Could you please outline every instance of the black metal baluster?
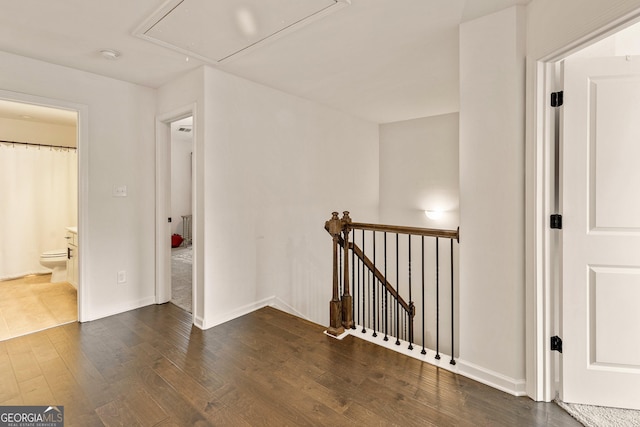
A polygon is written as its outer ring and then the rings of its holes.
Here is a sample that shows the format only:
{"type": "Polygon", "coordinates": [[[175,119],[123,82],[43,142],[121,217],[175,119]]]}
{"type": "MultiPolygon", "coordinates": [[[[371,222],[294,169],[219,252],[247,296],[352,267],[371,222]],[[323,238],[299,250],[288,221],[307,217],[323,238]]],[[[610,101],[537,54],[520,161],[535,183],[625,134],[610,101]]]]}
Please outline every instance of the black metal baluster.
{"type": "Polygon", "coordinates": [[[403,324],[404,336],[407,341],[409,341],[409,347],[410,351],[413,347],[412,347],[410,339],[407,328],[408,326],[408,319],[411,315],[407,312],[405,312],[403,317],[402,318],[403,324]]]}
{"type": "Polygon", "coordinates": [[[343,264],[342,260],[343,252],[342,250],[339,250],[339,294],[341,299],[342,299],[343,291],[343,264]]]}
{"type": "Polygon", "coordinates": [[[450,239],[450,251],[451,259],[450,257],[451,279],[451,357],[450,364],[455,365],[456,363],[454,359],[454,342],[455,344],[454,335],[454,265],[453,260],[454,252],[453,248],[454,242],[453,244],[453,239],[450,239]]]}
{"type": "MultiPolygon", "coordinates": [[[[362,324],[362,332],[365,333],[366,331],[365,325],[366,321],[365,296],[364,288],[365,286],[365,282],[369,277],[368,273],[365,279],[365,269],[364,258],[361,262],[362,268],[362,324]]],[[[366,253],[365,250],[365,230],[362,230],[362,248],[363,258],[366,253]]],[[[366,293],[368,299],[369,292],[366,293]]]]}
{"type": "MultiPolygon", "coordinates": [[[[352,272],[351,287],[352,287],[351,292],[352,296],[351,300],[352,308],[352,320],[353,318],[351,329],[356,330],[355,312],[356,304],[355,306],[356,298],[356,291],[355,272],[356,268],[355,259],[355,249],[356,245],[355,240],[355,228],[352,231],[351,241],[353,245],[351,249],[352,258],[351,267],[352,272]]],[[[359,272],[359,266],[358,268],[358,274],[359,272]]],[[[359,273],[358,275],[358,281],[359,279],[359,273]]]]}
{"type": "Polygon", "coordinates": [[[383,304],[384,326],[384,341],[388,341],[388,294],[387,271],[387,232],[384,232],[384,299],[383,304]]]}
{"type": "MultiPolygon", "coordinates": [[[[412,235],[408,234],[408,278],[409,294],[410,308],[414,307],[412,299],[412,280],[411,267],[412,261],[411,240],[411,236],[412,235]]],[[[414,339],[413,334],[413,319],[412,312],[407,312],[407,324],[411,323],[409,330],[408,338],[409,344],[408,349],[413,351],[413,346],[412,344],[414,339]]]]}
{"type": "Polygon", "coordinates": [[[387,295],[387,306],[386,310],[387,316],[388,321],[391,326],[389,330],[391,334],[392,332],[390,331],[394,331],[393,322],[394,317],[393,310],[393,304],[390,304],[389,292],[388,287],[386,291],[387,295]]]}
{"type": "Polygon", "coordinates": [[[421,261],[422,267],[421,277],[422,285],[422,340],[423,346],[421,354],[426,355],[425,340],[425,317],[426,313],[425,298],[425,263],[424,240],[424,236],[421,236],[421,243],[422,263],[421,261]]]}
{"type": "MultiPolygon", "coordinates": [[[[397,307],[397,305],[394,305],[392,309],[393,313],[393,319],[395,319],[394,324],[395,322],[396,335],[399,335],[399,330],[400,326],[399,319],[399,311],[397,307]]],[[[399,337],[396,337],[398,342],[399,338],[399,337]]],[[[393,328],[390,330],[393,331],[393,328]]]]}
{"type": "MultiPolygon", "coordinates": [[[[372,273],[368,271],[367,276],[367,294],[366,298],[368,310],[367,309],[368,315],[368,319],[367,317],[369,327],[373,328],[371,320],[371,316],[372,316],[374,310],[372,310],[372,301],[371,297],[372,293],[371,284],[371,277],[372,273]]],[[[362,332],[366,334],[366,329],[364,324],[362,332]]],[[[375,287],[375,282],[374,285],[375,287]]]]}
{"type": "MultiPolygon", "coordinates": [[[[376,316],[378,308],[376,305],[376,289],[377,281],[374,273],[374,275],[373,280],[373,328],[372,326],[373,332],[373,337],[377,337],[377,330],[378,330],[376,322],[376,316]]],[[[376,261],[376,233],[377,232],[373,231],[373,263],[374,271],[375,273],[376,267],[375,265],[376,261]]]]}
{"type": "Polygon", "coordinates": [[[440,360],[439,349],[439,239],[437,236],[435,240],[436,242],[436,352],[435,359],[440,360]]]}
{"type": "Polygon", "coordinates": [[[396,345],[400,345],[400,305],[399,301],[400,297],[399,280],[399,233],[396,233],[396,293],[397,291],[396,300],[396,314],[396,345]]]}

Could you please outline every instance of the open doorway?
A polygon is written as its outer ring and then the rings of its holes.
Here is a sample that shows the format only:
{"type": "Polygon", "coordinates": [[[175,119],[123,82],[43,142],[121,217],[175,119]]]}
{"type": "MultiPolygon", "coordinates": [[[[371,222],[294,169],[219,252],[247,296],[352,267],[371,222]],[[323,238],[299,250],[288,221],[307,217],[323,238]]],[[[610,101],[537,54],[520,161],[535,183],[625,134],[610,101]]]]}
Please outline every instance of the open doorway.
{"type": "Polygon", "coordinates": [[[171,123],[171,140],[170,144],[171,170],[170,176],[171,186],[171,248],[171,297],[170,302],[190,313],[194,312],[192,308],[193,268],[192,225],[193,187],[192,183],[193,169],[193,117],[187,117],[171,123]]]}
{"type": "Polygon", "coordinates": [[[30,103],[0,99],[0,186],[3,188],[0,209],[0,340],[12,338],[78,320],[78,258],[78,112],[30,103]]]}
{"type": "Polygon", "coordinates": [[[198,245],[197,212],[197,181],[193,181],[197,173],[197,142],[196,104],[191,104],[156,117],[156,304],[162,304],[172,302],[178,306],[182,306],[173,295],[173,270],[182,270],[184,294],[181,299],[186,302],[184,309],[191,312],[195,324],[200,327],[202,323],[198,303],[198,286],[201,282],[198,273],[198,260],[201,255],[201,249],[198,245]],[[174,233],[178,234],[180,239],[172,243],[174,233]],[[173,262],[181,262],[174,269],[173,262]],[[190,297],[191,311],[188,305],[190,297]]]}

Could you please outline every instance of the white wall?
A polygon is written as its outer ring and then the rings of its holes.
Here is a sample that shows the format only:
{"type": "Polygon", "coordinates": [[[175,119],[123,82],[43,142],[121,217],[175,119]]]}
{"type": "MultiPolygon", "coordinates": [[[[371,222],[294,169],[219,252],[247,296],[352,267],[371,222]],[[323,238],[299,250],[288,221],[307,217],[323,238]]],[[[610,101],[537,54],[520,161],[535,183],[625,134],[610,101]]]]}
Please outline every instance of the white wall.
{"type": "Polygon", "coordinates": [[[434,228],[457,228],[459,221],[458,209],[459,205],[458,138],[458,113],[448,114],[380,125],[380,222],[387,224],[434,228]],[[424,210],[437,210],[444,212],[441,220],[430,220],[424,215],[424,210]]]}
{"type": "Polygon", "coordinates": [[[525,376],[524,297],[525,288],[524,267],[524,98],[525,70],[524,53],[525,43],[524,8],[518,6],[462,24],[460,30],[460,201],[460,370],[513,392],[523,393],[525,376]]]}
{"type": "MultiPolygon", "coordinates": [[[[379,204],[380,222],[385,224],[455,230],[459,224],[459,144],[459,113],[448,114],[390,123],[380,125],[380,173],[379,204]],[[429,219],[424,215],[425,210],[443,211],[443,217],[438,220],[429,219]]],[[[440,265],[439,275],[440,285],[439,318],[436,320],[435,247],[435,238],[425,238],[425,347],[436,349],[436,329],[439,324],[439,350],[445,354],[451,354],[450,272],[450,242],[441,240],[439,257],[440,265]]],[[[421,281],[422,261],[420,257],[420,239],[412,238],[412,268],[414,275],[412,282],[412,299],[416,302],[415,333],[416,343],[422,344],[422,322],[423,308],[421,298],[422,285],[421,281]]],[[[408,298],[408,268],[404,267],[408,257],[407,236],[399,236],[399,285],[395,283],[396,271],[395,263],[390,263],[387,275],[400,289],[400,293],[408,298]]],[[[458,255],[458,244],[454,243],[454,260],[458,255]]],[[[395,242],[389,242],[389,249],[394,252],[395,242]]],[[[454,269],[454,278],[457,286],[458,271],[454,269]]]]}
{"type": "Polygon", "coordinates": [[[210,68],[205,68],[206,107],[204,152],[205,174],[205,202],[206,300],[207,327],[228,319],[228,314],[275,295],[297,313],[321,324],[328,324],[328,309],[331,296],[331,241],[323,226],[333,210],[350,210],[355,220],[376,221],[378,201],[378,125],[210,68]]]}
{"type": "Polygon", "coordinates": [[[280,307],[322,324],[328,324],[328,309],[331,296],[331,241],[323,226],[333,210],[350,210],[359,221],[376,221],[378,202],[378,125],[357,118],[205,66],[158,90],[158,114],[164,114],[189,104],[196,105],[194,146],[195,168],[194,196],[196,200],[196,258],[194,266],[203,287],[196,292],[203,296],[204,305],[196,306],[196,322],[205,328],[210,327],[251,310],[265,301],[277,302],[280,307]]]}
{"type": "Polygon", "coordinates": [[[70,126],[25,120],[21,120],[5,118],[0,117],[0,139],[11,141],[64,146],[76,147],[76,125],[70,126]]]}
{"type": "Polygon", "coordinates": [[[88,199],[80,202],[87,203],[87,222],[79,225],[85,235],[80,237],[87,247],[81,247],[81,266],[85,274],[82,291],[87,301],[84,320],[90,320],[154,302],[154,267],[152,261],[154,254],[154,197],[151,189],[154,185],[154,127],[155,94],[152,89],[11,54],[0,52],[0,88],[9,91],[33,95],[86,105],[88,110],[88,140],[84,148],[87,160],[88,180],[80,182],[80,186],[88,190],[88,199]],[[128,198],[112,198],[112,186],[127,184],[128,198]],[[127,283],[122,286],[115,283],[118,270],[127,270],[127,283]]]}

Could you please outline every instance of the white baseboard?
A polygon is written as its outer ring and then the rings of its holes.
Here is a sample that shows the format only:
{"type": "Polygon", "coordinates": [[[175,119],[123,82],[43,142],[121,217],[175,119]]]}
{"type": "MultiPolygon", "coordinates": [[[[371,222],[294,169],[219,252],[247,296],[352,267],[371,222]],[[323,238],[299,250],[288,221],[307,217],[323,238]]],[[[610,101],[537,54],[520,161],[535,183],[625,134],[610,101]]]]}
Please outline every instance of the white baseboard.
{"type": "Polygon", "coordinates": [[[202,317],[198,316],[194,316],[194,325],[200,329],[205,329],[204,326],[204,320],[202,317]]]}
{"type": "Polygon", "coordinates": [[[227,322],[250,313],[266,306],[270,306],[274,298],[273,296],[237,308],[228,312],[210,319],[202,319],[202,329],[208,329],[227,322]]]}
{"type": "Polygon", "coordinates": [[[384,341],[384,334],[378,332],[377,337],[373,337],[373,330],[367,329],[365,333],[362,333],[362,325],[355,328],[344,332],[355,337],[368,341],[386,348],[433,365],[464,376],[515,396],[526,396],[526,385],[525,380],[516,380],[485,368],[473,364],[459,359],[455,359],[455,364],[450,364],[451,356],[440,352],[440,359],[435,359],[436,353],[433,349],[425,349],[427,354],[422,354],[422,347],[414,344],[413,350],[408,349],[409,343],[400,339],[400,345],[396,345],[396,338],[389,337],[389,341],[384,341]]]}
{"type": "Polygon", "coordinates": [[[277,309],[288,313],[305,320],[310,320],[310,319],[285,302],[277,296],[271,296],[271,301],[268,305],[273,307],[277,309]]]}
{"type": "Polygon", "coordinates": [[[436,351],[426,348],[426,354],[422,354],[422,347],[418,345],[414,344],[413,349],[409,350],[409,343],[400,339],[400,345],[396,345],[396,337],[389,337],[388,341],[384,341],[384,334],[379,332],[376,337],[373,337],[373,330],[368,328],[364,334],[361,326],[357,324],[356,329],[350,329],[346,332],[353,336],[386,348],[393,351],[397,352],[455,373],[459,373],[459,369],[458,364],[450,364],[451,358],[449,354],[439,353],[440,359],[435,359],[436,351]]]}
{"type": "Polygon", "coordinates": [[[512,378],[491,370],[463,360],[458,360],[459,370],[460,374],[494,388],[515,396],[526,396],[526,381],[523,379],[519,380],[512,378]]]}
{"type": "Polygon", "coordinates": [[[86,311],[81,322],[96,320],[118,314],[140,308],[150,305],[155,304],[155,296],[151,296],[136,301],[132,301],[112,307],[107,310],[100,310],[93,307],[86,311]]]}
{"type": "Polygon", "coordinates": [[[210,320],[201,318],[196,318],[195,325],[202,329],[208,329],[227,322],[255,311],[267,306],[270,306],[306,320],[310,320],[309,319],[281,299],[275,296],[271,296],[243,306],[216,317],[210,320]]]}

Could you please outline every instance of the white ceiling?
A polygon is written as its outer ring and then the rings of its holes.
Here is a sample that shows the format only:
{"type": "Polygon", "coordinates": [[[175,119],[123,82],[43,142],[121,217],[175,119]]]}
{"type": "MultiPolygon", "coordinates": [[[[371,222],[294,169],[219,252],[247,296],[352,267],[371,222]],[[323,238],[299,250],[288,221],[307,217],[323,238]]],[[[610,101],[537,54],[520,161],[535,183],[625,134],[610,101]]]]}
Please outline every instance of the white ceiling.
{"type": "MultiPolygon", "coordinates": [[[[286,92],[380,123],[397,121],[458,111],[458,25],[462,22],[518,4],[528,4],[528,0],[351,0],[347,6],[218,65],[220,69],[286,92]]],[[[15,53],[152,87],[158,87],[205,62],[193,57],[186,60],[185,54],[136,37],[133,33],[166,3],[180,3],[179,0],[66,0],[61,2],[32,0],[2,1],[0,17],[0,50],[15,53]],[[123,55],[116,61],[105,60],[98,52],[105,48],[118,50],[123,55]]],[[[248,7],[257,1],[215,0],[222,7],[248,7]]],[[[211,5],[214,0],[184,0],[194,5],[211,5]]],[[[222,30],[212,17],[210,26],[204,26],[209,32],[222,30]]],[[[285,0],[268,0],[277,2],[270,12],[282,10],[285,0]]],[[[191,11],[205,17],[212,13],[210,9],[191,11]]],[[[209,34],[202,34],[200,41],[206,49],[209,34]]],[[[258,21],[269,13],[263,11],[257,17],[258,21]]]]}

